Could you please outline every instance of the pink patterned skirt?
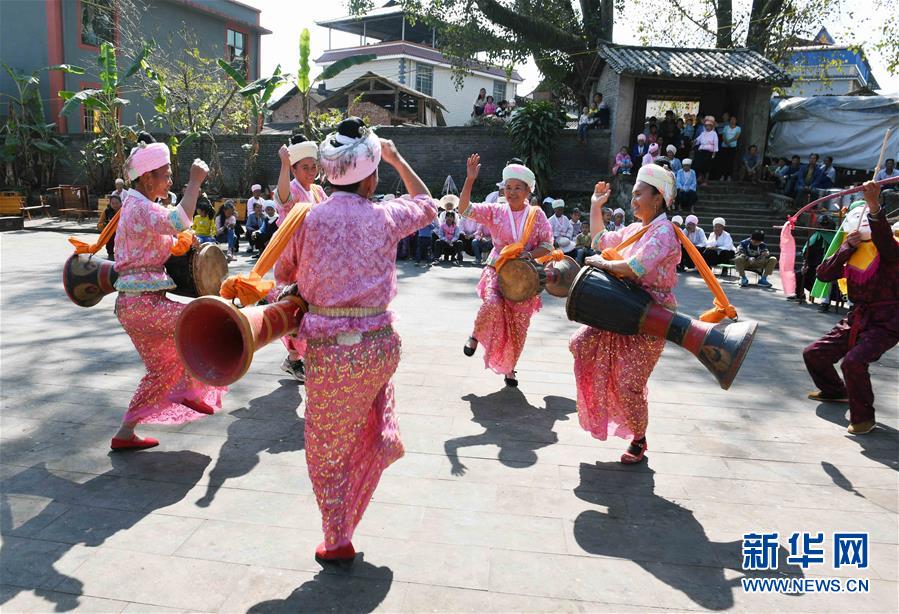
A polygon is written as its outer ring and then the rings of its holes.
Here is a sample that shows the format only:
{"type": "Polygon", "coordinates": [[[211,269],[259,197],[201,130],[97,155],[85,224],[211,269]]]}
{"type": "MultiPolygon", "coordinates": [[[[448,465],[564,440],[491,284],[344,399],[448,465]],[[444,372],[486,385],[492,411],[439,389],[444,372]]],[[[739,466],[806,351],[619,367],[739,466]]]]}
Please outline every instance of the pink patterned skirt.
{"type": "Polygon", "coordinates": [[[199,418],[204,415],[180,404],[183,399],[201,400],[217,410],[221,409],[223,395],[228,389],[208,386],[192,378],[187,372],[178,356],[174,341],[174,333],[176,322],[185,305],[168,299],[162,292],[130,296],[119,293],[116,303],[116,314],[123,327],[130,337],[147,369],[130,403],[124,419],[127,423],[182,424],[199,418]]]}
{"type": "Polygon", "coordinates": [[[569,346],[574,358],[574,369],[578,394],[577,405],[580,425],[597,439],[606,440],[609,434],[628,439],[641,437],[645,434],[648,423],[647,381],[663,350],[665,339],[643,335],[624,335],[585,326],[572,336],[569,346]]]}
{"type": "Polygon", "coordinates": [[[500,292],[497,271],[491,266],[487,266],[483,270],[477,289],[479,295],[483,302],[477,314],[472,335],[484,349],[485,366],[499,374],[506,375],[514,371],[524,346],[530,321],[533,315],[539,311],[542,305],[540,298],[536,296],[526,301],[514,302],[506,300],[500,292]]]}
{"type": "Polygon", "coordinates": [[[394,408],[394,397],[391,379],[399,363],[401,343],[397,334],[389,326],[363,335],[362,340],[354,345],[339,345],[333,340],[310,340],[306,354],[305,450],[308,469],[322,518],[322,526],[328,548],[348,544],[368,504],[384,470],[404,454],[394,408]]]}

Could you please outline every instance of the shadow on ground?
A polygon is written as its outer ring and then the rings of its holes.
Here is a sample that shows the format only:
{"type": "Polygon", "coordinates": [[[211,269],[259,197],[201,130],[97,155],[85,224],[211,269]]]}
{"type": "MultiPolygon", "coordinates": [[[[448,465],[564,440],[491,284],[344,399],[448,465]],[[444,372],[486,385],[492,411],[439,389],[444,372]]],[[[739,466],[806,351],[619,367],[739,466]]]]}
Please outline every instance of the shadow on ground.
{"type": "Polygon", "coordinates": [[[485,396],[470,394],[461,398],[470,403],[474,422],[484,427],[485,431],[478,435],[470,435],[447,440],[444,445],[446,455],[452,466],[451,471],[452,475],[464,475],[468,468],[459,460],[458,449],[467,447],[493,445],[499,447],[498,460],[504,465],[515,468],[527,467],[535,464],[538,459],[537,450],[557,442],[559,438],[553,429],[557,421],[568,420],[568,415],[576,412],[576,403],[571,399],[555,396],[544,397],[546,408],[539,408],[530,404],[520,389],[508,387],[485,396]]]}
{"type": "Polygon", "coordinates": [[[357,613],[373,612],[389,593],[393,579],[393,571],[387,567],[377,567],[362,560],[359,554],[352,568],[352,575],[347,571],[328,570],[320,572],[312,579],[294,590],[288,597],[261,602],[249,608],[248,612],[254,614],[312,612],[357,613]]]}
{"type": "MultiPolygon", "coordinates": [[[[598,462],[593,465],[582,463],[580,467],[580,484],[574,490],[575,495],[584,501],[606,507],[606,513],[590,509],[580,513],[574,522],[574,536],[579,546],[590,554],[631,560],[662,582],[681,592],[700,607],[711,610],[726,610],[735,605],[733,591],[741,588],[740,577],[729,580],[725,577],[725,569],[742,570],[742,541],[718,542],[711,541],[691,510],[655,494],[654,471],[645,463],[625,469],[617,462],[605,463],[598,462]]],[[[766,577],[802,574],[799,568],[785,564],[787,550],[781,545],[778,551],[778,569],[761,573],[741,572],[746,576],[755,575],[766,577]]]]}

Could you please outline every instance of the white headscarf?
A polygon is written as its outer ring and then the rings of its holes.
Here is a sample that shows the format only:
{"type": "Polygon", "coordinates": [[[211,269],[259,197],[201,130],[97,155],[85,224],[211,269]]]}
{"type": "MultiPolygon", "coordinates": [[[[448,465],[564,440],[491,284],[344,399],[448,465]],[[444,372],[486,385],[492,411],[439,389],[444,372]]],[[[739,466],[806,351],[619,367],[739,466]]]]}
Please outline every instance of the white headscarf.
{"type": "Polygon", "coordinates": [[[292,166],[304,158],[312,158],[318,161],[319,157],[319,149],[317,144],[313,141],[304,141],[299,143],[293,144],[288,146],[288,150],[291,166],[292,166]]]}
{"type": "Polygon", "coordinates": [[[637,176],[637,182],[641,181],[655,187],[661,193],[666,204],[669,205],[672,203],[676,193],[674,175],[668,170],[661,166],[653,164],[641,166],[637,176]]]}
{"type": "Polygon", "coordinates": [[[684,222],[682,217],[680,215],[676,215],[671,218],[671,221],[679,226],[682,226],[684,222]]]}
{"type": "Polygon", "coordinates": [[[715,217],[713,220],[713,226],[719,224],[725,227],[726,227],[726,222],[725,218],[721,217],[715,217]]]}
{"type": "Polygon", "coordinates": [[[510,179],[520,180],[529,186],[530,191],[534,191],[536,184],[536,178],[533,172],[524,165],[516,164],[510,164],[503,169],[503,183],[507,182],[510,179]]]}
{"type": "Polygon", "coordinates": [[[360,138],[353,138],[334,132],[328,135],[319,147],[320,163],[325,174],[330,182],[335,185],[347,185],[359,182],[371,175],[375,172],[381,159],[381,144],[379,139],[370,128],[363,126],[360,130],[360,138]]]}

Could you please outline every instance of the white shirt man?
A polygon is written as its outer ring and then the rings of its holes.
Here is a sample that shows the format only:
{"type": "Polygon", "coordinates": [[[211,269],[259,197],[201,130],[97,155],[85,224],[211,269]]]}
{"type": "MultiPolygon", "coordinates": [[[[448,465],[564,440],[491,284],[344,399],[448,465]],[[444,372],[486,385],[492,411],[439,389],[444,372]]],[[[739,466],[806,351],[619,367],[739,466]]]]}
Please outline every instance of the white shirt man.
{"type": "Polygon", "coordinates": [[[727,231],[722,228],[726,225],[723,218],[716,218],[712,221],[714,226],[721,226],[720,234],[716,234],[715,230],[709,233],[707,238],[705,247],[708,249],[714,249],[720,251],[735,251],[735,247],[731,236],[727,231]]]}
{"type": "Polygon", "coordinates": [[[549,219],[550,225],[552,229],[554,241],[563,252],[568,253],[572,251],[577,247],[574,241],[575,232],[572,224],[568,217],[563,214],[565,203],[560,198],[553,201],[554,214],[549,219]]]}
{"type": "Polygon", "coordinates": [[[248,199],[247,203],[247,207],[248,211],[253,211],[256,203],[258,203],[264,207],[266,201],[262,197],[262,188],[260,184],[253,184],[251,188],[252,196],[248,199]]]}

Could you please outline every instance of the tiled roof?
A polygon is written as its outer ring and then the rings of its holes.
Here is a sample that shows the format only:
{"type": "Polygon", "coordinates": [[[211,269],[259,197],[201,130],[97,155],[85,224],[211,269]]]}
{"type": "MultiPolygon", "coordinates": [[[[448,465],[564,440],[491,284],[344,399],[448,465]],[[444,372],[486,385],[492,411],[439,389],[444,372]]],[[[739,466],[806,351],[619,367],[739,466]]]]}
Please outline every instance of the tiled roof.
{"type": "Polygon", "coordinates": [[[598,53],[616,73],[645,77],[751,83],[786,86],[792,84],[792,78],[779,67],[759,53],[748,49],[714,49],[647,47],[601,44],[598,53]]]}
{"type": "MultiPolygon", "coordinates": [[[[434,48],[405,41],[390,41],[376,44],[349,48],[327,50],[314,61],[318,64],[327,64],[348,57],[364,54],[372,54],[380,56],[404,55],[443,64],[450,66],[453,61],[438,50],[434,48]]],[[[481,72],[504,80],[506,76],[505,70],[499,67],[472,61],[468,63],[468,69],[481,72]]],[[[524,78],[514,69],[511,76],[512,81],[522,82],[524,78]]]]}

